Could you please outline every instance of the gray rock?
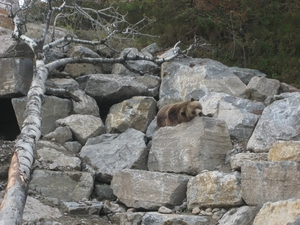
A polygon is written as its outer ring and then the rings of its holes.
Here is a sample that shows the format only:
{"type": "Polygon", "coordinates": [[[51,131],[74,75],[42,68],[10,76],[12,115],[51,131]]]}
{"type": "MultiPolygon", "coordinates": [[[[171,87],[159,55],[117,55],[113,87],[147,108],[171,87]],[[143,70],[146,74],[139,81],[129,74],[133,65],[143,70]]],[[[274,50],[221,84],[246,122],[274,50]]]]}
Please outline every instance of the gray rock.
{"type": "Polygon", "coordinates": [[[141,53],[151,53],[149,54],[153,55],[158,52],[162,50],[160,49],[162,48],[158,47],[159,46],[155,43],[153,43],[147,46],[141,50],[141,53]]]}
{"type": "Polygon", "coordinates": [[[77,153],[81,150],[82,146],[79,142],[75,141],[71,141],[69,142],[65,142],[63,145],[67,150],[76,154],[77,153]]]}
{"type": "Polygon", "coordinates": [[[98,201],[99,200],[115,200],[116,198],[113,193],[113,191],[109,184],[103,183],[95,183],[94,192],[96,193],[98,201]]]}
{"type": "Polygon", "coordinates": [[[87,115],[92,115],[96,117],[99,117],[100,115],[99,108],[96,101],[92,97],[88,96],[85,92],[79,89],[72,91],[72,94],[77,97],[78,97],[79,101],[76,101],[72,99],[73,107],[73,109],[76,114],[87,115]]]}
{"type": "Polygon", "coordinates": [[[300,192],[299,190],[300,180],[298,179],[300,175],[299,166],[299,162],[282,161],[284,162],[254,162],[248,161],[242,165],[241,172],[241,183],[243,195],[243,198],[247,205],[256,205],[260,206],[269,201],[273,202],[281,200],[286,200],[290,198],[300,198],[300,192]]]}
{"type": "Polygon", "coordinates": [[[26,95],[29,89],[32,80],[33,72],[33,64],[32,59],[24,58],[1,58],[0,61],[0,97],[15,97],[22,96],[26,95]]]}
{"type": "MultiPolygon", "coordinates": [[[[114,64],[112,69],[112,73],[116,74],[127,75],[142,75],[139,73],[150,75],[158,75],[160,70],[160,69],[157,64],[154,63],[150,61],[142,60],[135,61],[133,60],[128,60],[127,63],[129,67],[133,69],[133,71],[128,70],[124,65],[117,63],[114,64]]],[[[138,55],[141,56],[150,56],[146,54],[139,52],[138,49],[134,48],[126,48],[121,52],[121,56],[127,55],[130,56],[138,55]]]]}
{"type": "Polygon", "coordinates": [[[65,143],[65,142],[73,140],[72,133],[69,127],[65,126],[67,127],[58,127],[53,131],[47,134],[43,137],[44,139],[49,140],[53,139],[57,142],[61,144],[65,143]]]}
{"type": "Polygon", "coordinates": [[[152,139],[152,138],[154,134],[157,130],[157,125],[156,116],[150,123],[146,131],[146,136],[148,139],[152,139]]]}
{"type": "Polygon", "coordinates": [[[218,222],[219,222],[219,225],[252,225],[255,217],[259,210],[259,207],[247,206],[243,206],[238,208],[233,208],[231,209],[226,213],[224,215],[218,222]]]}
{"type": "Polygon", "coordinates": [[[225,121],[228,127],[229,132],[231,137],[237,140],[248,140],[250,137],[254,129],[259,118],[265,107],[263,103],[257,102],[253,102],[249,100],[221,93],[212,92],[199,100],[202,105],[204,114],[213,113],[214,117],[225,121]]]}
{"type": "Polygon", "coordinates": [[[41,196],[46,197],[56,198],[62,201],[80,201],[83,199],[89,199],[93,189],[94,184],[94,180],[93,176],[89,173],[83,172],[69,172],[65,171],[65,172],[54,171],[38,170],[34,170],[32,175],[32,179],[28,188],[33,191],[37,191],[41,196]]]}
{"type": "Polygon", "coordinates": [[[232,73],[228,67],[216,61],[207,59],[181,59],[179,60],[174,60],[171,62],[166,62],[162,64],[161,76],[162,80],[160,91],[159,109],[164,105],[172,103],[175,101],[182,101],[192,98],[198,99],[202,97],[208,92],[212,91],[225,93],[236,96],[244,96],[246,86],[237,76],[232,73]]]}
{"type": "Polygon", "coordinates": [[[160,80],[151,76],[142,77],[124,76],[113,74],[93,74],[91,75],[82,76],[76,80],[80,83],[80,88],[86,92],[89,95],[94,98],[98,101],[102,103],[107,103],[111,104],[118,103],[124,100],[131,98],[135,96],[156,96],[159,88],[160,80]]]}
{"type": "Polygon", "coordinates": [[[244,68],[234,67],[230,67],[229,69],[237,76],[240,78],[243,83],[247,85],[253,77],[266,77],[266,74],[263,73],[257,70],[253,69],[244,68]]]}
{"type": "Polygon", "coordinates": [[[75,202],[64,202],[62,203],[62,207],[63,211],[69,213],[67,214],[80,215],[99,215],[100,212],[103,206],[103,203],[101,202],[87,201],[83,202],[79,202],[81,203],[75,202]]]}
{"type": "Polygon", "coordinates": [[[83,145],[84,145],[88,138],[97,136],[102,134],[105,133],[105,127],[102,121],[99,117],[97,117],[90,115],[72,115],[65,118],[57,120],[55,123],[58,126],[69,126],[73,134],[75,139],[83,145]]]}
{"type": "Polygon", "coordinates": [[[99,55],[95,52],[89,48],[78,45],[76,46],[74,46],[70,55],[73,57],[81,57],[96,58],[100,58],[100,55],[99,55]]]}
{"type": "Polygon", "coordinates": [[[79,83],[73,79],[69,78],[49,78],[51,79],[47,79],[46,84],[45,82],[46,87],[52,88],[65,89],[74,90],[79,88],[79,83]]]}
{"type": "MultiPolygon", "coordinates": [[[[53,96],[45,96],[43,105],[42,106],[41,114],[42,120],[41,129],[42,135],[48,134],[50,132],[54,131],[56,127],[55,122],[55,121],[59,119],[64,118],[70,115],[72,110],[72,104],[70,100],[68,99],[64,99],[53,96]]],[[[16,116],[20,129],[22,125],[24,120],[23,114],[24,114],[26,103],[26,97],[22,97],[24,98],[16,98],[12,99],[12,103],[16,116]]]]}
{"type": "Polygon", "coordinates": [[[96,179],[102,181],[106,182],[110,182],[114,173],[121,170],[125,168],[140,169],[147,169],[147,157],[148,153],[145,142],[145,135],[141,132],[131,128],[121,134],[105,134],[93,139],[88,141],[86,145],[81,149],[80,156],[85,162],[93,167],[96,171],[96,179]]]}
{"type": "Polygon", "coordinates": [[[248,99],[250,99],[263,102],[266,98],[274,95],[278,94],[280,89],[280,83],[278,80],[266,78],[267,77],[253,77],[250,81],[246,88],[246,92],[245,92],[248,99]]]}
{"type": "Polygon", "coordinates": [[[188,183],[187,190],[187,204],[189,209],[193,209],[195,207],[227,207],[238,206],[243,205],[241,184],[241,180],[239,172],[234,172],[229,174],[216,171],[211,171],[209,172],[204,172],[190,179],[188,183]]]}
{"type": "Polygon", "coordinates": [[[161,127],[153,136],[151,149],[149,153],[148,162],[148,169],[151,171],[155,171],[181,173],[196,175],[203,170],[215,170],[218,166],[223,165],[226,153],[233,148],[230,140],[229,135],[225,122],[217,119],[205,117],[198,118],[193,119],[190,123],[182,123],[174,127],[161,127]]]}
{"type": "Polygon", "coordinates": [[[27,196],[26,202],[22,218],[24,223],[25,222],[37,221],[41,218],[48,219],[55,219],[59,218],[63,216],[59,210],[60,209],[56,208],[46,205],[42,203],[38,200],[30,196],[27,196]]]}
{"type": "Polygon", "coordinates": [[[133,128],[140,131],[145,132],[147,128],[150,123],[154,118],[156,114],[156,102],[154,98],[141,96],[137,96],[130,99],[124,101],[118,104],[113,105],[110,109],[109,114],[108,113],[105,123],[107,133],[120,133],[125,131],[129,128],[133,128]]]}
{"type": "Polygon", "coordinates": [[[142,223],[142,225],[159,225],[166,224],[191,225],[206,225],[209,223],[208,222],[207,218],[203,216],[187,215],[167,214],[162,214],[155,212],[147,212],[143,218],[142,223]]]}
{"type": "Polygon", "coordinates": [[[119,198],[118,199],[128,207],[141,208],[148,210],[157,210],[161,206],[173,207],[177,205],[181,205],[186,196],[187,183],[190,177],[185,175],[173,174],[165,173],[153,172],[138,170],[124,169],[124,170],[116,172],[111,182],[111,186],[115,195],[119,198]]]}
{"type": "Polygon", "coordinates": [[[268,161],[268,154],[266,153],[240,153],[235,155],[230,158],[231,169],[240,171],[243,164],[247,162],[248,161],[268,161]]]}
{"type": "Polygon", "coordinates": [[[62,146],[58,144],[53,142],[46,141],[40,140],[36,146],[36,150],[39,161],[43,166],[49,167],[51,163],[52,164],[56,165],[53,169],[64,170],[81,170],[81,161],[75,154],[68,151],[62,146]]]}
{"type": "Polygon", "coordinates": [[[275,141],[280,140],[293,140],[295,141],[300,140],[300,112],[299,108],[300,102],[300,93],[289,93],[289,95],[283,95],[283,99],[273,102],[272,104],[265,108],[259,121],[253,132],[253,133],[247,145],[247,149],[256,152],[268,152],[271,147],[275,141]]]}

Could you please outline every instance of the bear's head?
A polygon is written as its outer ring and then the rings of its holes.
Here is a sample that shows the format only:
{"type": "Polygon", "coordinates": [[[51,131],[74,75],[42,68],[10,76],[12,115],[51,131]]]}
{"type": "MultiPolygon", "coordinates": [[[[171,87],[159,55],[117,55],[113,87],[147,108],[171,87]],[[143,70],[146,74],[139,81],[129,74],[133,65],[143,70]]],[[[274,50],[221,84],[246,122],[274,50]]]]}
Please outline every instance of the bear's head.
{"type": "Polygon", "coordinates": [[[187,106],[183,108],[181,112],[181,115],[187,118],[189,121],[198,116],[202,116],[203,115],[202,110],[202,106],[199,101],[197,101],[192,98],[188,101],[186,105],[187,106]]]}

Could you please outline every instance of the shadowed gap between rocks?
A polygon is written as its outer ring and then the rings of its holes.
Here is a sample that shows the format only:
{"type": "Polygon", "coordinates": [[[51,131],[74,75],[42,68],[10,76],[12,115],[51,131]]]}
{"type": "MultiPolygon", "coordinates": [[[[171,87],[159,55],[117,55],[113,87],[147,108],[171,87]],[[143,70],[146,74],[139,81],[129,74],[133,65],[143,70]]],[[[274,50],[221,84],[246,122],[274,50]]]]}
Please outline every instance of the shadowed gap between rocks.
{"type": "Polygon", "coordinates": [[[0,140],[8,140],[12,141],[16,139],[16,136],[20,134],[20,130],[17,121],[14,111],[11,101],[11,98],[0,98],[0,107],[1,105],[0,112],[0,140]]]}

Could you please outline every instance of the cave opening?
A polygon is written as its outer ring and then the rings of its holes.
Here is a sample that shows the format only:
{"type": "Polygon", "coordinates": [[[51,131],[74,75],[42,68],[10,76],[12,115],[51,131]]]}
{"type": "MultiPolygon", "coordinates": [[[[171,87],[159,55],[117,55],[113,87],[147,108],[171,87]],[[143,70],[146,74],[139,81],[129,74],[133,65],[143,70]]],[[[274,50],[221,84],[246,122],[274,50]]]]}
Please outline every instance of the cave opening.
{"type": "Polygon", "coordinates": [[[17,121],[13,107],[11,102],[11,98],[0,98],[0,140],[7,140],[12,141],[16,139],[17,135],[21,134],[20,133],[20,130],[17,121]]]}

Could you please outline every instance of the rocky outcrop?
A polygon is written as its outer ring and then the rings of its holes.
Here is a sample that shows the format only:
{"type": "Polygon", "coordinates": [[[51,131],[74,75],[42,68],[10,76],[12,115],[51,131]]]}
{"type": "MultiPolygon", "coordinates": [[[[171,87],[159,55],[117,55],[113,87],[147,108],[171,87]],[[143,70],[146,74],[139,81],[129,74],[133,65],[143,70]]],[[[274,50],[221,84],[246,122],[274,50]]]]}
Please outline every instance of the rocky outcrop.
{"type": "MultiPolygon", "coordinates": [[[[66,219],[77,224],[76,218],[80,218],[82,224],[86,221],[97,223],[130,224],[158,225],[165,224],[251,224],[261,206],[263,207],[254,222],[261,225],[261,221],[274,221],[269,218],[283,217],[291,224],[297,224],[297,202],[300,197],[298,189],[299,145],[300,138],[299,111],[300,96],[297,89],[278,81],[266,78],[264,74],[256,70],[226,66],[218,62],[208,59],[179,58],[171,62],[163,63],[161,69],[151,63],[131,61],[132,70],[119,65],[98,68],[108,70],[106,75],[101,72],[89,73],[76,79],[66,78],[52,78],[47,81],[47,94],[55,95],[54,89],[66,89],[70,92],[57,97],[45,95],[42,112],[42,139],[37,143],[35,164],[29,191],[28,211],[35,210],[37,214],[24,214],[24,222],[39,221],[42,217],[49,222],[65,224],[66,219]],[[200,99],[204,114],[213,113],[213,118],[203,117],[172,127],[157,128],[155,116],[157,109],[166,104],[185,100],[191,98],[200,99]],[[43,210],[49,210],[51,215],[44,215],[43,210]],[[99,215],[110,215],[110,223],[106,218],[99,215]],[[31,201],[29,197],[34,197],[37,201],[31,201]]],[[[6,78],[0,85],[11,85],[7,92],[0,94],[0,99],[15,97],[12,100],[19,125],[22,126],[24,107],[26,98],[17,98],[26,94],[26,85],[32,77],[3,76],[2,72],[0,79],[6,78]],[[24,80],[23,86],[17,86],[24,80]]],[[[66,54],[76,56],[83,54],[90,57],[101,57],[102,53],[82,46],[75,46],[70,54],[66,48],[60,55],[66,54]]],[[[134,49],[127,49],[121,54],[134,53],[151,57],[157,49],[154,45],[141,51],[134,49]]],[[[0,151],[1,168],[0,181],[7,177],[9,159],[0,151]]],[[[9,67],[13,74],[19,74],[22,60],[17,58],[6,61],[20,64],[9,67]]],[[[75,67],[67,73],[71,77],[75,77],[85,72],[75,67]]],[[[4,185],[0,182],[0,203],[4,185]]],[[[164,55],[174,55],[173,49],[164,55]]],[[[10,149],[0,144],[0,149],[10,149]]],[[[96,68],[92,66],[90,71],[96,68]]]]}

